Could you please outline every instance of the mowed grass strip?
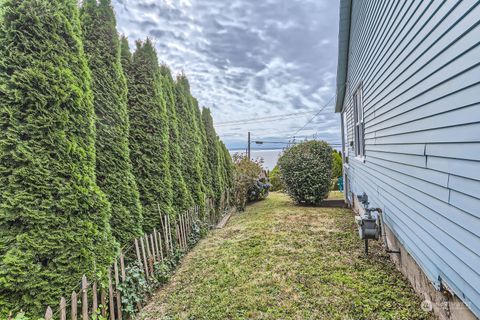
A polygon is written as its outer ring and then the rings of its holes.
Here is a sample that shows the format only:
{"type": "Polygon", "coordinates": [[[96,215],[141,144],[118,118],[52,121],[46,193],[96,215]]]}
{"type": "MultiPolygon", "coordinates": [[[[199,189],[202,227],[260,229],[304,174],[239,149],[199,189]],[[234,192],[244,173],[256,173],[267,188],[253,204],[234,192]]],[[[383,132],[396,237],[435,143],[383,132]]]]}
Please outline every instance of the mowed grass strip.
{"type": "Polygon", "coordinates": [[[351,211],[344,209],[303,207],[295,206],[284,194],[272,193],[268,199],[249,206],[246,212],[234,215],[224,229],[213,231],[194,248],[184,259],[181,266],[170,282],[155,295],[150,303],[137,318],[142,319],[429,319],[430,315],[420,309],[421,301],[414,293],[406,279],[399,273],[378,244],[372,243],[369,257],[364,256],[363,242],[359,240],[351,211]]]}

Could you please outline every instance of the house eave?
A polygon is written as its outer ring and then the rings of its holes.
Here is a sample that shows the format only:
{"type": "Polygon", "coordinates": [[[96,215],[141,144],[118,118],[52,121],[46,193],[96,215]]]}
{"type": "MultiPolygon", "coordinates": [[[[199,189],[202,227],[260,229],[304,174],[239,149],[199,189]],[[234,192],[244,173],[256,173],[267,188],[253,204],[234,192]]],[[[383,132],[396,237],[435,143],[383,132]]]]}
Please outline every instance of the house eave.
{"type": "Polygon", "coordinates": [[[350,36],[351,14],[351,10],[352,0],[340,0],[340,14],[339,25],[338,48],[337,78],[336,85],[336,99],[335,112],[343,112],[343,106],[346,90],[346,83],[348,68],[348,62],[349,40],[350,36]]]}

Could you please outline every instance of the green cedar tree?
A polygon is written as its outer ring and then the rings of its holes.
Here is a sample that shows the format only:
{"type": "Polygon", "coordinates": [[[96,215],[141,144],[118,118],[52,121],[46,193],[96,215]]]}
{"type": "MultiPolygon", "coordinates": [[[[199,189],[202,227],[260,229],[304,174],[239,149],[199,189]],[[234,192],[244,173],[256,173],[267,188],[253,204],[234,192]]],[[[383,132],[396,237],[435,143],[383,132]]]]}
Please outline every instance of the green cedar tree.
{"type": "MultiPolygon", "coordinates": [[[[128,106],[130,121],[130,154],[143,208],[143,231],[148,232],[160,225],[160,216],[157,205],[163,214],[173,214],[172,206],[173,198],[172,181],[170,172],[168,139],[169,135],[169,129],[166,106],[162,91],[162,79],[156,51],[151,40],[147,39],[146,41],[137,41],[137,47],[132,58],[131,65],[126,68],[128,73],[128,106]]],[[[122,61],[127,58],[124,53],[122,61]]]]}
{"type": "Polygon", "coordinates": [[[77,3],[73,0],[4,0],[1,5],[0,34],[0,318],[10,310],[15,312],[21,309],[32,315],[44,314],[46,305],[55,305],[60,297],[76,288],[83,274],[93,280],[96,276],[103,278],[116,253],[116,245],[109,226],[110,205],[105,195],[95,183],[95,128],[90,75],[81,37],[81,28],[77,3]]]}
{"type": "Polygon", "coordinates": [[[110,221],[113,234],[119,243],[126,245],[142,234],[142,215],[139,194],[131,164],[128,138],[129,134],[129,119],[127,109],[127,83],[122,68],[120,57],[120,43],[116,29],[115,15],[110,0],[101,0],[99,4],[94,0],[85,0],[81,12],[85,52],[89,60],[89,64],[92,75],[92,89],[94,96],[94,107],[97,119],[96,121],[97,137],[95,144],[96,150],[96,177],[98,186],[104,191],[112,206],[112,215],[110,221]]]}
{"type": "Polygon", "coordinates": [[[200,140],[200,144],[201,164],[201,168],[203,175],[203,179],[204,191],[205,195],[209,198],[214,196],[213,179],[211,168],[208,163],[209,159],[208,154],[208,146],[206,133],[206,129],[203,122],[201,109],[199,107],[198,100],[192,96],[192,103],[191,107],[195,117],[195,129],[197,133],[200,140]]]}
{"type": "Polygon", "coordinates": [[[201,140],[198,133],[195,114],[193,110],[193,104],[188,79],[182,74],[177,76],[175,91],[176,97],[175,104],[179,121],[179,125],[180,147],[182,155],[182,173],[190,193],[196,204],[203,208],[205,201],[202,166],[201,140]]]}
{"type": "Polygon", "coordinates": [[[160,69],[163,77],[162,81],[163,87],[163,91],[166,103],[167,112],[169,123],[169,161],[171,165],[170,169],[172,177],[174,194],[173,201],[174,208],[180,213],[190,208],[195,204],[184,179],[181,164],[182,166],[182,159],[180,137],[178,119],[175,103],[175,83],[172,77],[170,69],[165,65],[161,65],[160,69]]]}
{"type": "Polygon", "coordinates": [[[234,166],[232,158],[229,152],[224,143],[220,140],[219,141],[221,151],[223,154],[223,161],[224,159],[223,165],[222,163],[225,184],[224,188],[229,192],[231,200],[232,198],[233,200],[234,192],[234,166]]]}
{"type": "Polygon", "coordinates": [[[213,123],[213,121],[210,110],[207,108],[202,108],[202,120],[203,126],[205,130],[206,142],[206,153],[207,165],[209,168],[211,175],[211,186],[217,206],[220,202],[223,191],[225,178],[220,161],[221,158],[223,162],[223,155],[213,123]]]}

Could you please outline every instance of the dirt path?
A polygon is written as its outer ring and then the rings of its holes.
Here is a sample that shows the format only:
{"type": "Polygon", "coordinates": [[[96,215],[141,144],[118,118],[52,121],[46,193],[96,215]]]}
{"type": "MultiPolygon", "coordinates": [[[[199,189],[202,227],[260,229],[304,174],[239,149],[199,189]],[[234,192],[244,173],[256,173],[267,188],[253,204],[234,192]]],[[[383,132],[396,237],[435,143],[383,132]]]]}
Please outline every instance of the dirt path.
{"type": "Polygon", "coordinates": [[[248,207],[245,213],[234,215],[224,229],[214,231],[204,239],[187,255],[178,271],[167,286],[158,292],[140,315],[138,319],[429,319],[429,315],[422,312],[420,308],[421,301],[413,292],[405,278],[397,271],[378,245],[371,246],[371,256],[366,258],[349,210],[329,208],[310,208],[294,206],[285,195],[274,193],[266,200],[248,207]]]}

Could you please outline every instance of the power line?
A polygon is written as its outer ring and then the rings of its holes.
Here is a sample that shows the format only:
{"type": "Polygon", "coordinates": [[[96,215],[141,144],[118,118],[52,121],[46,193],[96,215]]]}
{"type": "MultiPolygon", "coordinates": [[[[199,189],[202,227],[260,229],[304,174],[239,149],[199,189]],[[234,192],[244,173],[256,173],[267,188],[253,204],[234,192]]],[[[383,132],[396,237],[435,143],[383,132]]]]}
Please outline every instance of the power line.
{"type": "Polygon", "coordinates": [[[314,116],[307,121],[304,126],[299,129],[293,134],[291,138],[293,139],[297,134],[301,131],[317,117],[330,103],[335,97],[336,95],[335,93],[328,102],[323,106],[320,109],[314,116]]]}
{"type": "Polygon", "coordinates": [[[274,115],[270,116],[260,117],[245,119],[236,120],[221,122],[215,124],[216,127],[232,125],[249,124],[257,123],[262,122],[266,122],[275,120],[279,121],[282,120],[286,120],[311,114],[317,112],[315,111],[307,111],[309,112],[287,113],[289,114],[274,115]]]}

